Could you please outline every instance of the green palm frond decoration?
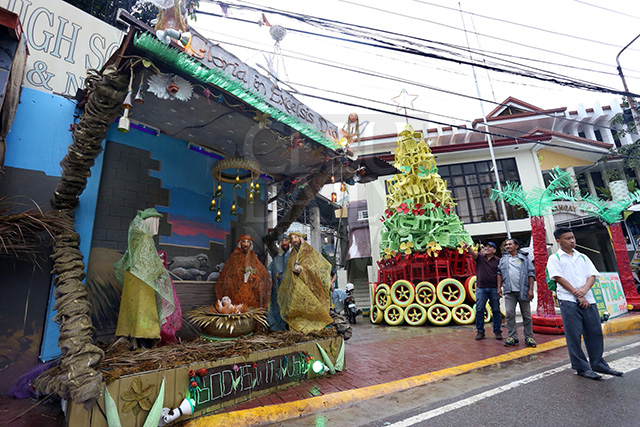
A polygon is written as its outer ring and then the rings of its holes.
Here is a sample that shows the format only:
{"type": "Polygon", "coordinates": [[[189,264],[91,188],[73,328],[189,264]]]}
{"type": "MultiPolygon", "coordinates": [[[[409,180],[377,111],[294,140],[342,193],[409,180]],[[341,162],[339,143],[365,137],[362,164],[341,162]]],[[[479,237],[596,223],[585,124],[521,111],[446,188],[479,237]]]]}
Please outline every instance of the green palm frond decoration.
{"type": "Polygon", "coordinates": [[[622,213],[633,203],[640,201],[640,190],[637,190],[629,194],[629,198],[619,201],[607,201],[591,194],[580,196],[574,193],[570,193],[565,191],[555,191],[557,199],[579,203],[579,209],[587,214],[600,220],[609,225],[622,221],[622,213]]]}
{"type": "Polygon", "coordinates": [[[523,208],[531,216],[538,216],[549,215],[554,207],[553,202],[558,199],[556,192],[571,185],[572,181],[571,174],[556,167],[551,174],[552,180],[544,190],[536,186],[528,192],[523,189],[520,183],[508,181],[503,187],[501,192],[495,188],[492,190],[491,199],[494,200],[502,199],[509,204],[523,208]]]}

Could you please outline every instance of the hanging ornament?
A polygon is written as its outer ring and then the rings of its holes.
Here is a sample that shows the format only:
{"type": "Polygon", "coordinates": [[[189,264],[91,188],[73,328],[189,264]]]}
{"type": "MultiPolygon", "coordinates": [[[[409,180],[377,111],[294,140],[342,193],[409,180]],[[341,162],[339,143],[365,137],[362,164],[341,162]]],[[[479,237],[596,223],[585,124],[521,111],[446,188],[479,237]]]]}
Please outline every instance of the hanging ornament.
{"type": "Polygon", "coordinates": [[[135,97],[133,101],[138,104],[142,104],[144,103],[143,94],[144,74],[142,74],[138,90],[135,97]]]}
{"type": "Polygon", "coordinates": [[[209,208],[209,210],[213,212],[214,211],[216,210],[216,204],[215,195],[211,200],[209,208]]]}
{"type": "Polygon", "coordinates": [[[234,199],[232,206],[231,205],[230,215],[235,216],[237,215],[235,200],[234,199]]]}
{"type": "Polygon", "coordinates": [[[340,190],[341,192],[345,192],[346,190],[346,185],[343,181],[340,186],[340,190]]]}
{"type": "Polygon", "coordinates": [[[234,185],[234,189],[240,189],[242,186],[240,181],[239,170],[236,175],[234,185]]]}
{"type": "Polygon", "coordinates": [[[215,222],[219,223],[222,222],[221,212],[220,209],[218,209],[215,220],[215,222]]]}
{"type": "Polygon", "coordinates": [[[256,182],[255,187],[255,194],[258,195],[260,194],[260,186],[258,182],[256,182]]]}
{"type": "Polygon", "coordinates": [[[332,173],[330,180],[331,183],[335,183],[335,177],[332,173]]]}
{"type": "Polygon", "coordinates": [[[255,185],[253,181],[251,181],[250,186],[250,194],[254,194],[255,192],[255,185]]]}
{"type": "Polygon", "coordinates": [[[193,85],[186,80],[176,75],[165,75],[155,74],[148,79],[148,90],[161,99],[177,99],[181,101],[187,101],[193,96],[193,85]]]}
{"type": "Polygon", "coordinates": [[[332,192],[331,195],[331,201],[335,203],[336,201],[337,203],[337,194],[336,192],[332,192]]]}
{"type": "Polygon", "coordinates": [[[214,195],[214,197],[218,197],[221,198],[223,196],[221,184],[218,184],[216,191],[214,195]]]}
{"type": "Polygon", "coordinates": [[[255,203],[254,196],[254,194],[250,192],[249,195],[248,204],[252,204],[251,205],[255,203]]]}
{"type": "Polygon", "coordinates": [[[132,93],[130,92],[128,92],[124,101],[122,107],[126,109],[130,109],[132,106],[132,93]]]}

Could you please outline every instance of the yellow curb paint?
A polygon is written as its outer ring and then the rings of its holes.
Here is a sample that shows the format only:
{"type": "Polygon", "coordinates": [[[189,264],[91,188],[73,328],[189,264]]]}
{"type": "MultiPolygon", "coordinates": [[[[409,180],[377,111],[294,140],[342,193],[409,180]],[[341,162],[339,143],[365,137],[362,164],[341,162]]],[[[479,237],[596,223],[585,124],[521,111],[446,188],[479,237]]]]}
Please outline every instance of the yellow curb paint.
{"type": "MultiPolygon", "coordinates": [[[[208,427],[234,425],[234,427],[257,426],[287,420],[338,407],[353,402],[370,399],[424,385],[478,369],[510,361],[533,354],[539,353],[566,346],[566,340],[562,338],[540,344],[535,348],[531,347],[482,360],[387,383],[333,393],[301,400],[279,404],[201,417],[185,423],[184,427],[208,427]]],[[[623,318],[612,319],[603,325],[603,334],[610,334],[640,328],[640,316],[636,315],[623,318]]]]}

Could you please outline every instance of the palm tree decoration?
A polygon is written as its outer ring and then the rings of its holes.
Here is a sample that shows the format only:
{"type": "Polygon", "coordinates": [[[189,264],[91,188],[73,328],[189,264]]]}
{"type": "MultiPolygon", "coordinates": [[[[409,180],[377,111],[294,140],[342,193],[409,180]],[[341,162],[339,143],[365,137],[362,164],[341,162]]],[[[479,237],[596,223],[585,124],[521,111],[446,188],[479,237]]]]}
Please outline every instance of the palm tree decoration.
{"type": "Polygon", "coordinates": [[[553,202],[559,198],[556,192],[571,185],[573,181],[569,172],[563,171],[556,167],[551,173],[552,180],[545,190],[535,187],[526,193],[519,182],[507,182],[501,191],[492,188],[491,200],[501,199],[514,206],[518,206],[527,211],[530,219],[533,242],[538,301],[537,316],[551,317],[556,316],[552,294],[546,285],[546,275],[545,270],[548,258],[544,220],[544,216],[552,213],[553,202]]]}
{"type": "Polygon", "coordinates": [[[580,196],[578,194],[561,191],[556,193],[559,199],[570,201],[579,204],[579,209],[603,222],[608,228],[617,264],[618,270],[625,295],[628,303],[636,307],[640,306],[640,296],[636,288],[629,262],[625,239],[621,228],[622,214],[631,204],[640,201],[640,189],[628,194],[628,198],[616,201],[606,201],[598,197],[591,194],[580,196]]]}

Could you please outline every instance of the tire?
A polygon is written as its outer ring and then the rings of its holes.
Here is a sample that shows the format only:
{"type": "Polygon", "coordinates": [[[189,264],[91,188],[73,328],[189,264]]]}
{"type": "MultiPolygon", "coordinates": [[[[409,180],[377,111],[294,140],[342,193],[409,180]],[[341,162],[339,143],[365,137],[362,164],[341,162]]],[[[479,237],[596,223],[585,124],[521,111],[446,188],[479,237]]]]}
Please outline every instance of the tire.
{"type": "Polygon", "coordinates": [[[469,299],[475,303],[476,301],[476,288],[477,276],[471,276],[467,278],[465,282],[464,287],[467,292],[469,299]]]}
{"type": "Polygon", "coordinates": [[[427,311],[427,316],[429,320],[433,325],[442,326],[448,325],[450,322],[452,317],[450,308],[442,304],[436,303],[430,307],[427,311]]]}
{"type": "Polygon", "coordinates": [[[403,308],[392,304],[388,306],[384,313],[384,318],[387,324],[394,326],[399,325],[404,321],[404,312],[403,308]]]}
{"type": "Polygon", "coordinates": [[[562,316],[549,316],[551,317],[532,315],[531,317],[534,325],[543,326],[548,327],[563,328],[562,316]]]}
{"type": "Polygon", "coordinates": [[[370,296],[369,300],[371,304],[374,304],[375,298],[375,290],[376,284],[374,283],[370,283],[369,286],[369,292],[370,296]]]}
{"type": "Polygon", "coordinates": [[[466,297],[466,293],[464,287],[458,280],[452,278],[448,278],[440,281],[437,286],[436,293],[439,301],[444,305],[450,308],[463,303],[466,297]]]}
{"type": "Polygon", "coordinates": [[[381,285],[378,286],[379,289],[376,289],[375,298],[375,305],[380,309],[384,311],[391,305],[392,301],[390,296],[390,292],[388,286],[384,285],[384,287],[380,287],[381,285]]]}
{"type": "Polygon", "coordinates": [[[475,323],[475,309],[472,309],[472,307],[466,304],[461,304],[451,309],[453,321],[457,324],[462,325],[469,325],[475,323]]]}
{"type": "Polygon", "coordinates": [[[375,305],[373,305],[372,304],[369,318],[371,323],[374,324],[379,324],[383,322],[384,318],[384,312],[379,308],[375,305]]]}
{"type": "Polygon", "coordinates": [[[404,313],[404,319],[406,323],[412,326],[421,326],[426,322],[427,318],[427,312],[425,308],[419,304],[413,303],[406,307],[404,313]]]}
{"type": "MultiPolygon", "coordinates": [[[[484,314],[484,323],[488,323],[491,322],[492,318],[492,312],[489,303],[487,303],[484,314]]],[[[476,304],[474,304],[473,307],[474,314],[476,314],[476,304]]]]}
{"type": "Polygon", "coordinates": [[[436,287],[429,282],[420,282],[415,289],[415,302],[420,305],[426,308],[430,307],[437,302],[436,287]]]}
{"type": "Polygon", "coordinates": [[[415,289],[413,285],[409,282],[405,280],[397,280],[393,285],[391,289],[391,299],[395,305],[405,308],[406,307],[413,303],[415,294],[415,289]]]}
{"type": "Polygon", "coordinates": [[[356,319],[357,317],[355,312],[350,310],[348,312],[348,319],[349,323],[354,324],[356,324],[356,319]]]}
{"type": "Polygon", "coordinates": [[[542,334],[559,335],[564,334],[564,329],[562,328],[548,327],[536,325],[534,323],[533,328],[533,332],[542,334]]]}

